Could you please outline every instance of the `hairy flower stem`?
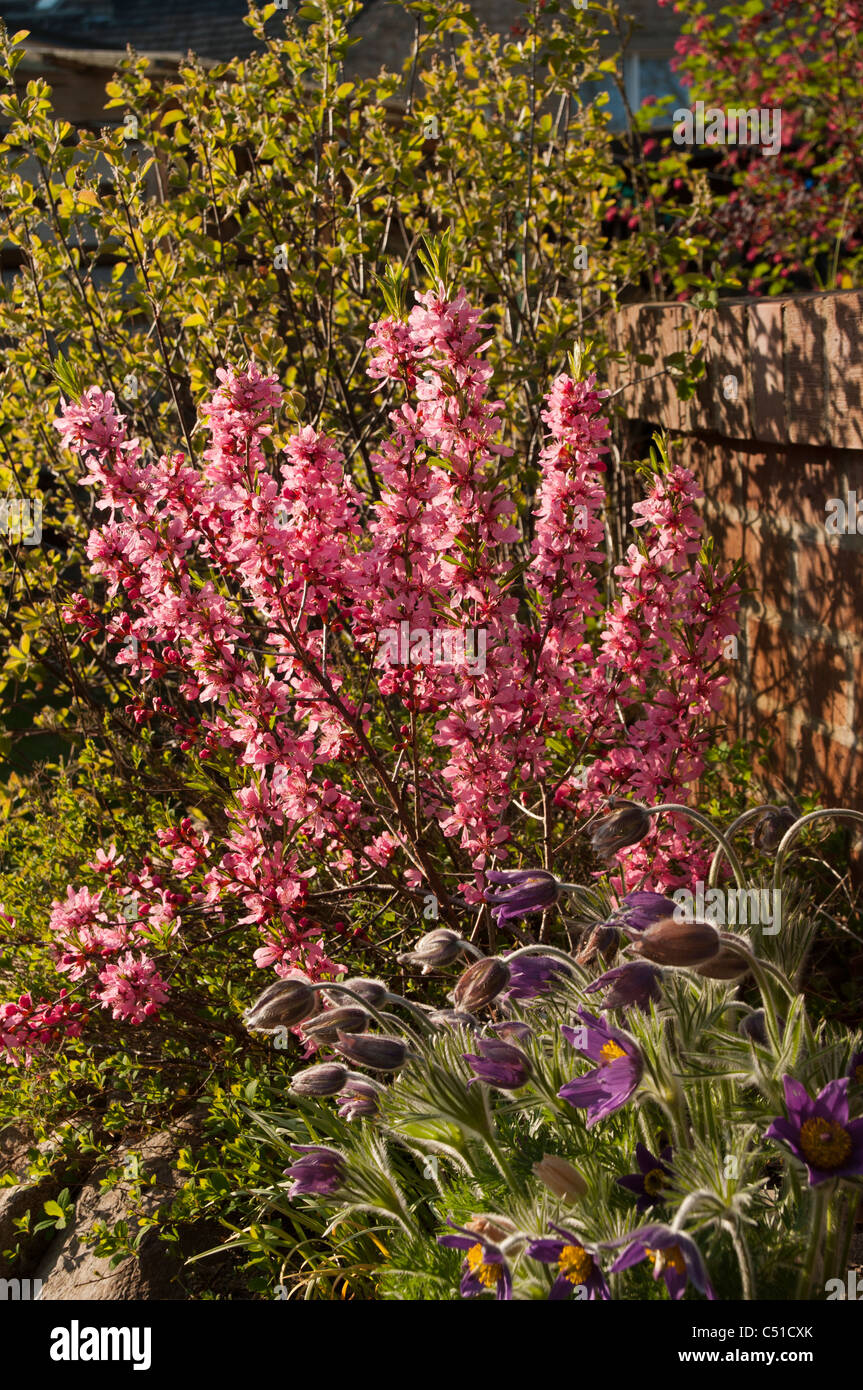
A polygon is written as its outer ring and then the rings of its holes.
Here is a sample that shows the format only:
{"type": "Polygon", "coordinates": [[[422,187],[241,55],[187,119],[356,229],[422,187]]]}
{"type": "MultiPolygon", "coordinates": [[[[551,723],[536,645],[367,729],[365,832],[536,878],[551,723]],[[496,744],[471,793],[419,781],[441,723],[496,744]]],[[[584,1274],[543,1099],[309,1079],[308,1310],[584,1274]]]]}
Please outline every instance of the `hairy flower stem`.
{"type": "MultiPolygon", "coordinates": [[[[763,816],[766,811],[777,811],[781,809],[770,803],[747,809],[731,823],[724,832],[725,839],[730,842],[734,834],[752,821],[763,816]]],[[[715,887],[717,882],[719,866],[723,852],[721,844],[715,852],[712,859],[708,876],[707,887],[715,887]]]]}
{"type": "MultiPolygon", "coordinates": [[[[381,1018],[385,1019],[390,1027],[394,1024],[401,1031],[403,1035],[419,1046],[422,1046],[423,1038],[420,1033],[414,1030],[397,1015],[389,1012],[381,1013],[381,1018]]],[[[426,1035],[429,1036],[432,1030],[425,1020],[426,1024],[426,1035]]]]}
{"type": "Polygon", "coordinates": [[[733,848],[723,833],[716,828],[709,818],[693,808],[674,803],[668,803],[655,807],[646,807],[647,815],[654,816],[667,812],[682,815],[709,832],[717,841],[729,862],[738,888],[745,889],[745,875],[741,864],[733,848]]]}
{"type": "Polygon", "coordinates": [[[682,1230],[685,1220],[689,1213],[697,1204],[699,1200],[706,1197],[715,1201],[715,1194],[705,1189],[699,1189],[687,1195],[675,1214],[671,1224],[671,1229],[675,1231],[682,1230]]]}
{"type": "Polygon", "coordinates": [[[385,1032],[390,1028],[385,1016],[360,995],[345,985],[329,982],[321,982],[310,987],[317,992],[325,990],[330,991],[336,991],[346,995],[355,1001],[383,1027],[385,1032]]]}
{"type": "Polygon", "coordinates": [[[684,1098],[681,1089],[675,1084],[675,1090],[673,1094],[654,1097],[667,1117],[671,1126],[675,1147],[681,1150],[686,1150],[692,1147],[684,1098]]]}
{"type": "Polygon", "coordinates": [[[395,1006],[405,1008],[422,1026],[425,1032],[431,1035],[436,1034],[439,1030],[435,1026],[425,1015],[421,1007],[406,999],[403,996],[391,995],[391,1001],[395,1006]]]}
{"type": "Polygon", "coordinates": [[[756,1296],[752,1263],[750,1251],[742,1235],[738,1224],[730,1220],[724,1220],[720,1223],[729,1235],[733,1245],[739,1266],[741,1279],[742,1299],[746,1301],[752,1301],[756,1296]]]}
{"type": "Polygon", "coordinates": [[[855,1217],[857,1205],[857,1193],[852,1189],[843,1188],[841,1195],[841,1203],[837,1203],[838,1208],[836,1222],[836,1248],[833,1266],[825,1265],[825,1276],[831,1273],[840,1277],[847,1271],[849,1258],[850,1247],[855,1231],[855,1217]]]}
{"type": "Polygon", "coordinates": [[[548,1105],[552,1122],[557,1122],[562,1116],[570,1120],[576,1117],[571,1107],[561,1100],[552,1087],[546,1083],[545,1079],[534,1072],[531,1078],[531,1084],[538,1094],[542,1096],[548,1105]]]}
{"type": "Polygon", "coordinates": [[[550,957],[564,961],[571,969],[574,964],[572,956],[557,948],[544,944],[532,944],[518,949],[508,954],[505,959],[508,962],[521,956],[532,953],[550,957]]]}
{"type": "Polygon", "coordinates": [[[516,1191],[521,1185],[517,1180],[505,1158],[496,1139],[490,1133],[483,1136],[483,1140],[496,1166],[512,1191],[516,1191]]]}
{"type": "Polygon", "coordinates": [[[789,1000],[793,1002],[797,997],[791,985],[781,971],[775,966],[761,958],[756,956],[741,942],[726,940],[726,947],[740,954],[747,962],[750,970],[754,977],[764,1004],[768,1035],[773,1046],[779,1048],[781,1033],[771,980],[775,979],[782,988],[789,1000]]]}
{"type": "Polygon", "coordinates": [[[795,1296],[797,1300],[808,1300],[817,1270],[823,1239],[824,1225],[828,1199],[826,1188],[835,1186],[835,1182],[830,1184],[822,1184],[814,1189],[810,1213],[809,1231],[806,1251],[802,1263],[795,1296]]]}
{"type": "Polygon", "coordinates": [[[827,818],[848,819],[863,823],[863,813],[840,807],[816,810],[801,817],[791,826],[783,837],[776,851],[774,864],[773,887],[773,902],[782,901],[775,896],[782,888],[784,873],[784,862],[790,846],[805,826],[819,819],[827,818]]]}

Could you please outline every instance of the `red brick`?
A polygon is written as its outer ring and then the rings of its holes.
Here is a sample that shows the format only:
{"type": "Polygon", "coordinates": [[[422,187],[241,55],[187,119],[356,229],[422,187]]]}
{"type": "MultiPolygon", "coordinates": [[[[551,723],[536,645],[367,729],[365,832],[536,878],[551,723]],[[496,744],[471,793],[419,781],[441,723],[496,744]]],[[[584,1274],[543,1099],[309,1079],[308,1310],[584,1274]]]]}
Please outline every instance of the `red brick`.
{"type": "Polygon", "coordinates": [[[771,715],[794,710],[797,702],[796,677],[797,664],[795,659],[793,635],[778,624],[756,617],[748,619],[746,627],[747,642],[746,646],[747,670],[754,701],[761,712],[771,715]]]}
{"type": "Polygon", "coordinates": [[[705,499],[702,505],[706,515],[714,508],[728,504],[739,508],[742,502],[741,489],[741,469],[734,450],[725,443],[717,444],[711,441],[704,441],[696,436],[687,442],[687,455],[683,461],[692,469],[699,484],[705,493],[705,499]]]}
{"type": "Polygon", "coordinates": [[[752,385],[751,406],[751,425],[753,437],[760,440],[782,442],[787,439],[785,420],[782,313],[781,303],[768,301],[759,301],[748,306],[748,337],[752,385]]]}
{"type": "Polygon", "coordinates": [[[661,395],[657,385],[656,373],[658,369],[658,346],[654,324],[649,323],[643,305],[632,305],[627,307],[619,326],[621,347],[626,352],[627,360],[623,369],[623,380],[626,385],[621,397],[629,417],[659,422],[662,405],[661,395]],[[635,362],[636,356],[648,356],[652,359],[650,364],[635,362]]]}
{"type": "Polygon", "coordinates": [[[825,536],[826,504],[830,497],[845,494],[834,491],[842,485],[835,458],[820,452],[816,458],[805,457],[802,449],[765,447],[761,453],[756,446],[740,453],[744,460],[742,468],[743,504],[746,510],[769,517],[784,516],[793,524],[810,528],[825,536]]]}
{"type": "Polygon", "coordinates": [[[711,393],[711,412],[713,428],[726,437],[746,439],[750,437],[750,412],[751,378],[748,354],[746,305],[728,305],[719,307],[711,317],[708,350],[708,377],[711,393]],[[723,381],[729,374],[737,378],[737,399],[727,400],[723,393],[723,381]]]}
{"type": "Polygon", "coordinates": [[[850,667],[850,656],[847,650],[814,637],[800,636],[794,643],[798,664],[789,692],[793,694],[796,685],[797,706],[806,720],[828,725],[835,729],[849,729],[853,720],[853,690],[850,667]]]}
{"type": "Polygon", "coordinates": [[[790,618],[793,614],[795,563],[795,547],[790,537],[769,530],[769,520],[765,519],[756,524],[721,516],[710,516],[707,526],[708,534],[713,537],[717,553],[727,565],[742,559],[746,567],[740,581],[748,611],[763,611],[765,607],[790,618]]]}
{"type": "Polygon", "coordinates": [[[829,378],[829,432],[831,442],[843,448],[859,448],[863,443],[863,355],[860,350],[863,339],[863,294],[853,292],[825,296],[826,324],[826,355],[829,378]]]}
{"type": "Polygon", "coordinates": [[[863,639],[863,601],[860,596],[863,577],[863,554],[842,545],[843,537],[818,543],[801,539],[798,547],[797,572],[799,591],[798,615],[803,620],[840,632],[857,631],[863,639]]]}
{"type": "Polygon", "coordinates": [[[811,298],[786,301],[783,306],[783,321],[785,364],[785,404],[789,440],[796,443],[828,444],[829,440],[828,421],[828,378],[825,354],[825,311],[821,298],[811,298]]]}
{"type": "Polygon", "coordinates": [[[824,804],[859,806],[863,800],[863,750],[844,746],[821,731],[803,726],[800,732],[797,787],[800,792],[817,795],[824,804]]]}

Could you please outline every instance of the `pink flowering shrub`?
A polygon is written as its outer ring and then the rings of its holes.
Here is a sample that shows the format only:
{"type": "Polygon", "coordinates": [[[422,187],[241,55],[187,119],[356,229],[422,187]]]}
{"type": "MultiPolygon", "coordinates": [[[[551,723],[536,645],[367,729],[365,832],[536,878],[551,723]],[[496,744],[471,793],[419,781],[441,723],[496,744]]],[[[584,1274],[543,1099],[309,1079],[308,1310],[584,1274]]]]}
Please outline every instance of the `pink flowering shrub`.
{"type": "MultiPolygon", "coordinates": [[[[142,734],[187,772],[187,810],[153,833],[152,850],[133,866],[108,845],[89,867],[99,890],[73,885],[51,914],[56,969],[95,1007],[135,1025],[157,1013],[171,997],[171,964],[192,931],[236,931],[259,967],[329,979],[349,968],[333,958],[372,938],[367,922],[396,899],[416,915],[434,899],[444,920],[481,907],[487,870],[545,861],[553,841],[588,862],[572,832],[614,792],[649,802],[687,799],[701,771],[709,720],[720,707],[722,639],[733,631],[736,584],[717,574],[702,547],[696,482],[685,469],[654,460],[623,562],[614,565],[606,540],[604,470],[609,428],[595,379],[556,378],[546,398],[540,484],[534,502],[519,503],[503,404],[492,392],[481,318],[462,293],[448,299],[441,285],[419,297],[406,322],[388,316],[371,326],[369,372],[398,403],[375,452],[368,496],[349,482],[338,444],[307,425],[283,440],[278,436],[281,387],[256,366],[218,371],[219,386],[202,411],[209,441],[198,459],[180,451],[151,459],[128,433],[112,394],[94,386],[65,406],[57,425],[63,444],[78,453],[104,518],[88,538],[92,571],[105,586],[104,602],[77,593],[63,613],[84,643],[104,634],[134,689],[126,711],[142,734]],[[473,660],[431,642],[439,633],[464,637],[473,660]]],[[[669,887],[696,878],[705,858],[686,826],[670,817],[622,861],[618,887],[669,887]]],[[[14,1055],[23,1024],[9,1004],[3,1044],[14,1055]]]]}

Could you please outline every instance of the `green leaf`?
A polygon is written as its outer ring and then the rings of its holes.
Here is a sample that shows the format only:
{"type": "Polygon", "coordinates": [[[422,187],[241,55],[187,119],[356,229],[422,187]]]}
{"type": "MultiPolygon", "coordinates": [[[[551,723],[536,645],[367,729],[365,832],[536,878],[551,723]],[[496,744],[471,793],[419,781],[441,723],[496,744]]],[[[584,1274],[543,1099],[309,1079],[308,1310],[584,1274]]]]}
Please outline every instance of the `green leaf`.
{"type": "Polygon", "coordinates": [[[78,400],[84,394],[84,387],[78,372],[62,354],[58,353],[53,363],[53,369],[54,377],[70,400],[78,400]]]}

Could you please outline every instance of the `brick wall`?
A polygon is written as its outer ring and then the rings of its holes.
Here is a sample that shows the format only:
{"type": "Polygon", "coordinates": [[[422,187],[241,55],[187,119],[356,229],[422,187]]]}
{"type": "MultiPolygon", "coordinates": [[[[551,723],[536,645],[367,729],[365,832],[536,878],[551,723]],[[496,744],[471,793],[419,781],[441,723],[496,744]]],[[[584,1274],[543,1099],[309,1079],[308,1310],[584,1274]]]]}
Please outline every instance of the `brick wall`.
{"type": "Polygon", "coordinates": [[[733,732],[748,740],[765,724],[775,736],[774,770],[790,790],[863,807],[863,329],[863,293],[841,292],[780,299],[729,302],[699,319],[686,305],[627,305],[615,324],[616,347],[628,357],[609,372],[609,382],[624,410],[626,443],[635,444],[646,424],[666,428],[674,442],[673,457],[693,468],[705,491],[705,513],[719,556],[747,564],[738,652],[727,714],[733,732]],[[708,369],[692,400],[681,401],[663,359],[697,341],[702,340],[708,369]],[[856,492],[860,504],[860,534],[856,534],[853,504],[846,532],[830,534],[828,502],[856,492]],[[654,366],[633,364],[635,353],[654,357],[654,366]]]}

